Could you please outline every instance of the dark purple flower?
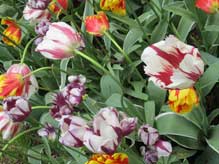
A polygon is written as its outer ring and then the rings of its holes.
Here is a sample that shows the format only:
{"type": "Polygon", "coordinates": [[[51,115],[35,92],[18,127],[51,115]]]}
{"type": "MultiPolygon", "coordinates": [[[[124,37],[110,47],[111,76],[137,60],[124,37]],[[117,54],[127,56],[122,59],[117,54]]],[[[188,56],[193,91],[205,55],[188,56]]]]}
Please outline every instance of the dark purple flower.
{"type": "Polygon", "coordinates": [[[18,96],[12,96],[14,97],[9,97],[3,100],[3,109],[9,116],[14,122],[21,122],[27,118],[31,112],[31,107],[28,101],[24,97],[18,96]]]}
{"type": "Polygon", "coordinates": [[[158,160],[158,154],[156,150],[151,150],[153,149],[146,151],[146,153],[144,155],[144,160],[146,163],[147,164],[156,164],[158,160]]]}
{"type": "Polygon", "coordinates": [[[46,33],[49,29],[49,25],[51,24],[48,20],[44,20],[40,22],[40,24],[39,22],[35,28],[36,35],[37,34],[41,36],[47,35],[46,34],[46,33]]]}

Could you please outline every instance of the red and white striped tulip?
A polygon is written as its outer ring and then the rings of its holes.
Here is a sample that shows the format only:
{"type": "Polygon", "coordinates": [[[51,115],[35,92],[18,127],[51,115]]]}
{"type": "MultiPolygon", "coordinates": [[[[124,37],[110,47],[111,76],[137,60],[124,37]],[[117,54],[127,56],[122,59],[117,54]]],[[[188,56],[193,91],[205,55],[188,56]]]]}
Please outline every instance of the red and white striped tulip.
{"type": "Polygon", "coordinates": [[[146,65],[144,69],[146,74],[150,76],[149,80],[153,81],[156,85],[162,88],[169,89],[183,89],[187,88],[192,87],[199,78],[204,72],[204,63],[202,60],[198,49],[190,45],[185,44],[172,35],[171,35],[165,39],[159,42],[151,45],[144,50],[142,54],[141,59],[146,65]]]}
{"type": "Polygon", "coordinates": [[[84,41],[83,40],[79,33],[76,32],[71,26],[64,22],[55,22],[57,23],[52,23],[49,25],[49,29],[43,39],[42,42],[37,45],[36,50],[36,51],[41,53],[41,54],[47,58],[52,59],[61,59],[73,57],[74,50],[76,49],[80,49],[84,47],[85,47],[84,41]]]}

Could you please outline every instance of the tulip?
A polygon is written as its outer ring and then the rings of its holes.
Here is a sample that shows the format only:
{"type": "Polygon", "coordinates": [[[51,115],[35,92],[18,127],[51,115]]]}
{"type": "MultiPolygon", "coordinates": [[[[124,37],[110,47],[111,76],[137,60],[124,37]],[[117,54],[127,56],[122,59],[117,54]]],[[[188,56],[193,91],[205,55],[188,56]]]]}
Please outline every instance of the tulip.
{"type": "Polygon", "coordinates": [[[36,51],[41,53],[41,54],[47,58],[52,59],[62,59],[66,58],[73,57],[73,52],[75,49],[79,49],[85,46],[84,42],[82,38],[72,27],[67,24],[63,22],[58,22],[56,23],[52,23],[49,25],[49,29],[44,37],[42,42],[37,45],[36,50],[36,51]]]}
{"type": "Polygon", "coordinates": [[[31,107],[27,100],[25,98],[18,96],[14,97],[9,97],[3,100],[3,109],[9,116],[14,122],[21,122],[25,120],[28,117],[32,110],[31,111],[31,107]]]}
{"type": "Polygon", "coordinates": [[[149,125],[145,124],[147,125],[142,125],[139,130],[138,133],[138,134],[145,145],[149,146],[155,144],[156,140],[157,141],[159,137],[158,131],[154,128],[149,125]]]}
{"type": "Polygon", "coordinates": [[[67,10],[68,6],[68,0],[55,0],[57,1],[53,1],[49,4],[49,8],[53,13],[57,14],[60,14],[63,10],[67,10]]]}
{"type": "Polygon", "coordinates": [[[5,111],[0,110],[0,132],[2,135],[3,140],[7,140],[12,138],[20,131],[21,127],[21,123],[17,122],[14,122],[10,117],[5,111]]]}
{"type": "Polygon", "coordinates": [[[161,157],[165,157],[169,156],[172,152],[172,147],[170,143],[166,141],[160,140],[159,140],[154,144],[156,145],[154,145],[156,150],[157,150],[158,155],[159,159],[161,157]]]}
{"type": "Polygon", "coordinates": [[[177,90],[169,90],[169,99],[168,103],[171,110],[172,109],[174,112],[179,113],[186,113],[191,111],[194,105],[197,105],[199,101],[198,94],[197,96],[196,92],[194,88],[187,88],[189,89],[177,90]]]}
{"type": "Polygon", "coordinates": [[[29,0],[27,3],[27,5],[33,9],[39,9],[43,10],[47,9],[48,6],[51,0],[29,0]]]}
{"type": "Polygon", "coordinates": [[[107,17],[104,12],[98,12],[97,15],[87,16],[85,19],[85,25],[86,31],[90,34],[98,36],[102,36],[106,30],[107,31],[109,28],[109,22],[107,17]]]}
{"type": "Polygon", "coordinates": [[[180,41],[176,38],[171,35],[164,40],[157,43],[153,44],[145,49],[141,57],[141,59],[146,65],[144,69],[146,74],[150,76],[149,80],[153,81],[157,86],[167,89],[183,89],[188,88],[193,86],[194,84],[204,72],[204,63],[201,58],[198,49],[192,46],[186,44],[180,41]]]}
{"type": "Polygon", "coordinates": [[[24,19],[30,22],[31,23],[35,23],[39,22],[43,20],[49,20],[51,17],[51,15],[48,9],[38,9],[32,8],[27,4],[23,11],[23,15],[24,19]]]}
{"type": "Polygon", "coordinates": [[[49,140],[53,141],[57,138],[56,137],[55,129],[51,124],[47,123],[44,128],[38,130],[38,132],[37,132],[39,136],[44,137],[48,137],[49,140]]]}
{"type": "Polygon", "coordinates": [[[122,153],[116,153],[112,155],[102,154],[96,154],[91,157],[85,164],[127,164],[129,163],[128,156],[126,154],[122,153]]]}
{"type": "Polygon", "coordinates": [[[79,117],[75,116],[70,116],[71,115],[67,116],[63,116],[60,122],[61,128],[60,126],[61,132],[61,136],[58,141],[64,145],[71,147],[79,147],[83,146],[83,139],[85,131],[89,128],[85,120],[79,117]]]}
{"type": "Polygon", "coordinates": [[[158,160],[158,152],[155,150],[150,150],[146,151],[146,153],[144,155],[144,161],[148,164],[156,164],[158,160]]]}
{"type": "Polygon", "coordinates": [[[23,81],[23,90],[21,94],[17,94],[17,96],[21,96],[21,95],[26,97],[29,98],[30,98],[31,95],[37,92],[38,88],[38,84],[36,79],[34,75],[29,75],[31,76],[26,77],[25,76],[30,74],[31,72],[30,68],[25,64],[15,64],[11,65],[7,71],[6,75],[7,74],[16,74],[20,76],[24,77],[26,78],[24,80],[20,79],[20,81],[23,81]]]}
{"type": "Polygon", "coordinates": [[[125,0],[101,0],[100,3],[100,8],[103,10],[110,10],[114,13],[119,15],[122,16],[126,15],[126,5],[125,0]]]}
{"type": "Polygon", "coordinates": [[[100,153],[113,154],[116,150],[122,138],[123,137],[133,131],[136,124],[136,121],[134,121],[130,121],[127,117],[125,121],[123,119],[120,123],[119,116],[119,112],[114,108],[102,108],[93,119],[93,129],[90,129],[85,132],[84,137],[84,145],[91,151],[95,153],[100,153]],[[121,126],[121,123],[123,123],[123,126],[121,126]],[[122,131],[124,127],[125,131],[122,131]],[[130,131],[128,128],[131,127],[130,131]],[[135,123],[133,126],[133,122],[135,123]]]}
{"type": "Polygon", "coordinates": [[[64,97],[69,103],[70,104],[73,106],[78,105],[80,104],[82,100],[85,93],[85,87],[84,85],[86,81],[86,78],[82,75],[78,75],[80,76],[69,76],[68,78],[70,83],[63,89],[62,93],[64,97]]]}
{"type": "Polygon", "coordinates": [[[40,22],[39,22],[35,28],[36,35],[37,34],[40,36],[45,36],[47,31],[49,30],[49,25],[51,24],[48,20],[44,20],[40,22]]]}
{"type": "Polygon", "coordinates": [[[8,27],[3,31],[3,35],[7,37],[3,37],[2,39],[4,43],[10,46],[14,46],[19,45],[21,41],[22,33],[21,29],[17,23],[13,20],[8,18],[9,19],[2,19],[1,22],[2,25],[7,25],[8,27]]]}
{"type": "Polygon", "coordinates": [[[54,99],[52,108],[50,109],[50,113],[53,118],[57,120],[59,120],[63,117],[61,116],[69,115],[74,111],[73,106],[70,105],[66,100],[62,93],[58,93],[58,95],[57,93],[54,99]]]}
{"type": "Polygon", "coordinates": [[[21,74],[13,73],[8,73],[6,74],[0,75],[0,99],[3,99],[9,96],[21,96],[23,94],[24,82],[24,81],[21,74]]]}
{"type": "Polygon", "coordinates": [[[219,8],[219,0],[196,0],[196,7],[199,8],[207,13],[214,13],[218,12],[219,8]]]}

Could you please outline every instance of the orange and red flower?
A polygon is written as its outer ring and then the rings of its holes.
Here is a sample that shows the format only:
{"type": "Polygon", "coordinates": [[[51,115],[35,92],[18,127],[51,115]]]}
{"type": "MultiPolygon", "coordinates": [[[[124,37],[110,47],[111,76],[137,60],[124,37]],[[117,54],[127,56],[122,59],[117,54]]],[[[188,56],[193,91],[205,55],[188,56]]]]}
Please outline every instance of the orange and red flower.
{"type": "Polygon", "coordinates": [[[12,73],[6,74],[8,73],[0,75],[0,99],[3,99],[9,96],[18,96],[22,95],[23,90],[24,86],[24,82],[22,78],[22,75],[20,74],[12,73]]]}
{"type": "Polygon", "coordinates": [[[175,90],[169,90],[169,100],[168,102],[170,109],[177,113],[186,113],[191,111],[193,107],[193,106],[198,104],[199,100],[198,96],[194,88],[187,88],[189,89],[175,90]]]}
{"type": "Polygon", "coordinates": [[[49,8],[53,13],[60,14],[63,10],[67,10],[68,6],[68,0],[55,0],[57,1],[53,1],[49,4],[49,8]]]}
{"type": "Polygon", "coordinates": [[[126,15],[126,5],[125,0],[101,0],[100,3],[100,8],[103,10],[110,10],[114,13],[119,15],[124,16],[126,15]]]}
{"type": "Polygon", "coordinates": [[[126,154],[122,153],[116,153],[112,155],[102,154],[97,154],[92,156],[90,160],[85,163],[86,164],[127,164],[129,163],[128,158],[128,156],[126,154]]]}
{"type": "Polygon", "coordinates": [[[214,13],[219,11],[219,0],[197,0],[196,3],[196,7],[197,7],[206,12],[207,13],[214,13]]]}
{"type": "Polygon", "coordinates": [[[10,46],[17,46],[14,44],[20,44],[21,40],[22,33],[21,29],[15,21],[9,18],[4,18],[6,19],[2,19],[1,22],[2,25],[7,25],[7,27],[3,32],[4,35],[6,36],[2,38],[2,39],[4,43],[10,46]]]}
{"type": "Polygon", "coordinates": [[[105,13],[103,12],[98,12],[97,15],[87,16],[85,19],[85,23],[86,31],[91,34],[94,35],[98,36],[102,36],[103,35],[105,31],[109,29],[109,22],[107,17],[105,13]]]}

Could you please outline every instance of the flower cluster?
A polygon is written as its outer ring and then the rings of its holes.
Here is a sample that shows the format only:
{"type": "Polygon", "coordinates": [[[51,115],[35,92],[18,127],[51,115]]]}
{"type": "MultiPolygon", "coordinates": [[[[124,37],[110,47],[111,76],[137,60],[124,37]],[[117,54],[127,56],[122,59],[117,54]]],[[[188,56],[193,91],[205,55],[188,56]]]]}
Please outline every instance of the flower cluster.
{"type": "Polygon", "coordinates": [[[160,157],[170,156],[168,155],[170,155],[172,151],[172,147],[170,143],[166,141],[159,139],[159,134],[157,130],[149,125],[142,125],[139,130],[138,133],[145,146],[141,147],[141,152],[144,157],[144,161],[148,164],[152,164],[157,162],[160,157]]]}

